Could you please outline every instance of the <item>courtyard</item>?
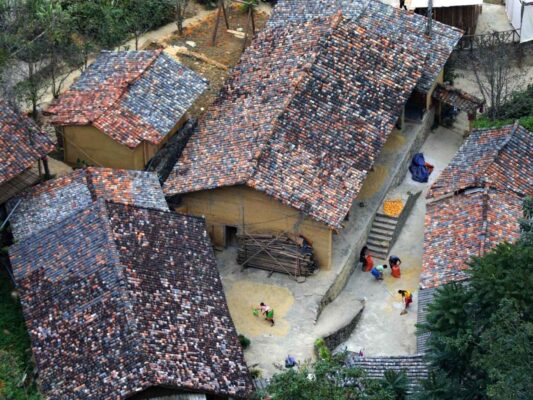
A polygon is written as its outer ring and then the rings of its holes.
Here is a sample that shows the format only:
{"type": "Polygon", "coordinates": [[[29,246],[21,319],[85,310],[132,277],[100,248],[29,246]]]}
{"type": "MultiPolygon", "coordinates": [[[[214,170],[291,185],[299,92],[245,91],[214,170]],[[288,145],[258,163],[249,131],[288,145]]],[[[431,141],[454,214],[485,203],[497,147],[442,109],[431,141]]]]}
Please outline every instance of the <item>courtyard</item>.
{"type": "MultiPolygon", "coordinates": [[[[463,141],[463,135],[467,125],[466,115],[461,114],[452,129],[440,127],[430,133],[420,150],[435,168],[427,184],[415,183],[405,170],[410,161],[407,155],[422,124],[408,123],[403,133],[395,132],[390,138],[352,208],[348,226],[335,237],[333,267],[330,271],[321,270],[299,283],[288,276],[250,268],[243,269],[236,261],[237,251],[235,246],[216,253],[220,271],[231,315],[238,332],[251,339],[251,346],[244,351],[249,368],[260,370],[264,378],[269,378],[282,367],[284,359],[290,354],[300,361],[314,358],[313,346],[316,339],[329,335],[346,325],[364,308],[362,316],[353,333],[337,350],[362,351],[366,355],[402,355],[416,353],[416,304],[419,279],[422,263],[425,192],[451,159],[463,141]],[[396,280],[386,271],[384,281],[378,282],[369,274],[357,268],[352,272],[375,213],[387,194],[408,193],[422,191],[391,253],[402,258],[402,277],[396,280]],[[275,309],[275,327],[252,313],[261,301],[275,309]],[[414,301],[407,315],[400,316],[402,305],[397,289],[410,289],[414,294],[414,301]],[[393,188],[396,173],[402,174],[395,179],[401,184],[393,188]]],[[[386,263],[383,259],[375,263],[386,263]]]]}

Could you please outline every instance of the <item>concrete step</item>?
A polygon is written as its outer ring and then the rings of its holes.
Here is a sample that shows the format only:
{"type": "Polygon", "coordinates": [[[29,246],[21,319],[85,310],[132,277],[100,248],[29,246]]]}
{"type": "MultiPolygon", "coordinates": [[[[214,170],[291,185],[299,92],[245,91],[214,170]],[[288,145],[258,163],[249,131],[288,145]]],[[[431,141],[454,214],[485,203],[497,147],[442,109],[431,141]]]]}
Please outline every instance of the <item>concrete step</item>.
{"type": "Polygon", "coordinates": [[[377,232],[373,229],[372,229],[369,234],[368,238],[371,239],[371,238],[377,240],[385,241],[389,241],[389,243],[392,239],[392,234],[386,233],[384,234],[380,232],[377,232]]]}
{"type": "Polygon", "coordinates": [[[390,231],[388,232],[393,233],[395,229],[395,225],[392,225],[387,223],[383,223],[375,220],[372,226],[374,228],[378,228],[380,229],[390,231]]]}
{"type": "Polygon", "coordinates": [[[374,233],[378,235],[384,235],[382,236],[392,237],[394,231],[389,229],[384,229],[377,227],[373,225],[371,229],[370,234],[372,234],[374,233]]]}
{"type": "Polygon", "coordinates": [[[394,218],[389,217],[378,214],[377,214],[374,220],[374,222],[377,222],[390,225],[392,226],[396,226],[398,222],[398,220],[394,218]]]}
{"type": "Polygon", "coordinates": [[[390,242],[388,241],[376,240],[369,237],[367,240],[367,245],[371,245],[374,247],[383,249],[388,250],[390,242]]]}
{"type": "Polygon", "coordinates": [[[380,213],[376,213],[376,217],[384,219],[391,220],[396,222],[399,220],[397,219],[399,218],[390,216],[380,213]]]}
{"type": "Polygon", "coordinates": [[[388,250],[386,250],[382,248],[377,248],[369,244],[368,247],[369,250],[373,257],[379,259],[386,260],[388,255],[388,250]]]}

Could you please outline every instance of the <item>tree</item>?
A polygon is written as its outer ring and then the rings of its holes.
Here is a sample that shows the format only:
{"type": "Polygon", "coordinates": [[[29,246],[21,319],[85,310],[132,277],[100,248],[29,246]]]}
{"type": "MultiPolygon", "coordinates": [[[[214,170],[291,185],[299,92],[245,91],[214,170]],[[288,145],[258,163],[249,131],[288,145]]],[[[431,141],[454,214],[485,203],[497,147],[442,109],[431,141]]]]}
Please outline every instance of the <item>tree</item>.
{"type": "Polygon", "coordinates": [[[501,113],[503,105],[508,101],[513,91],[512,82],[516,83],[520,78],[513,55],[513,51],[520,51],[519,47],[513,47],[514,45],[506,42],[502,36],[496,33],[490,36],[490,40],[484,39],[479,39],[469,58],[469,63],[474,72],[479,89],[484,99],[489,106],[487,116],[491,119],[501,118],[501,113]]]}
{"type": "Polygon", "coordinates": [[[189,0],[175,0],[175,19],[179,34],[183,34],[183,22],[185,18],[185,15],[186,9],[188,5],[189,0]]]}
{"type": "MultiPolygon", "coordinates": [[[[168,0],[125,0],[123,6],[127,29],[133,35],[135,42],[135,49],[138,50],[140,36],[148,31],[169,21],[172,14],[172,4],[169,4],[168,0]]],[[[176,0],[177,3],[188,3],[184,0],[176,0]]]]}
{"type": "Polygon", "coordinates": [[[400,391],[404,390],[406,385],[406,379],[404,374],[390,376],[390,381],[368,380],[363,370],[346,366],[344,362],[346,354],[338,354],[333,356],[320,359],[314,363],[305,363],[297,369],[290,369],[278,374],[275,374],[265,392],[259,394],[260,399],[268,394],[275,400],[357,400],[361,399],[376,400],[398,400],[403,397],[397,397],[396,388],[400,391]]]}
{"type": "Polygon", "coordinates": [[[470,399],[474,400],[493,399],[528,399],[533,388],[530,376],[533,358],[532,341],[533,329],[532,325],[533,311],[531,300],[533,293],[533,278],[528,267],[533,265],[533,249],[529,241],[523,239],[514,244],[503,243],[482,257],[474,257],[470,262],[469,279],[467,284],[450,284],[438,289],[434,301],[429,307],[427,323],[420,327],[431,334],[428,340],[428,359],[432,366],[432,373],[424,385],[420,399],[470,399]]]}
{"type": "Polygon", "coordinates": [[[72,19],[70,15],[63,7],[60,1],[52,0],[40,0],[36,16],[40,23],[44,28],[44,34],[47,45],[45,51],[44,56],[49,62],[47,69],[50,78],[52,94],[54,98],[58,98],[62,87],[68,76],[82,64],[83,60],[83,54],[82,49],[78,47],[78,43],[75,39],[75,33],[73,29],[72,19]]]}

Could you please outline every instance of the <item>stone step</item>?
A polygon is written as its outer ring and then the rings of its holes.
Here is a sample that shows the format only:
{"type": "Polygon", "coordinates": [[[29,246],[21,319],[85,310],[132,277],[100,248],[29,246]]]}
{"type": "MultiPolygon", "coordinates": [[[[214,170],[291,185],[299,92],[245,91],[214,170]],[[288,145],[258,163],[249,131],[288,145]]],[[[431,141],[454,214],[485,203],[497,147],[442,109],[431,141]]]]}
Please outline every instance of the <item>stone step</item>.
{"type": "Polygon", "coordinates": [[[398,222],[398,219],[390,217],[380,214],[376,214],[374,221],[382,223],[387,224],[394,226],[396,226],[398,222]]]}
{"type": "Polygon", "coordinates": [[[387,223],[383,223],[378,221],[374,221],[372,227],[374,228],[378,228],[383,230],[387,230],[393,233],[395,229],[395,225],[392,225],[387,223]]]}
{"type": "Polygon", "coordinates": [[[378,232],[373,229],[372,229],[369,234],[368,238],[371,239],[371,238],[376,240],[387,241],[391,241],[393,236],[389,233],[384,233],[378,232]]]}
{"type": "Polygon", "coordinates": [[[389,219],[394,221],[398,221],[398,219],[400,218],[391,216],[381,213],[377,212],[379,213],[376,213],[376,217],[384,218],[385,219],[389,219]]]}
{"type": "Polygon", "coordinates": [[[392,237],[394,231],[389,229],[384,229],[377,227],[373,225],[371,229],[370,234],[376,233],[374,234],[390,237],[392,237]]]}
{"type": "Polygon", "coordinates": [[[388,241],[376,240],[369,237],[367,240],[367,245],[372,245],[373,247],[380,248],[388,250],[390,242],[388,241]]]}
{"type": "Polygon", "coordinates": [[[368,248],[373,257],[385,260],[387,259],[388,252],[389,251],[382,248],[378,248],[373,246],[374,245],[367,244],[368,248]]]}

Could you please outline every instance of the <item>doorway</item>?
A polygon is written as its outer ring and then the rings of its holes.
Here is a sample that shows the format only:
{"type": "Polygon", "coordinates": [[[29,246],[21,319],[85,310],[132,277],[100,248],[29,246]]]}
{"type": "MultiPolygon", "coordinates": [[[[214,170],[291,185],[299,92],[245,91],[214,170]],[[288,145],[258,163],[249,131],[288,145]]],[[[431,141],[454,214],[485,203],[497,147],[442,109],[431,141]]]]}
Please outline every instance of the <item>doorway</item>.
{"type": "Polygon", "coordinates": [[[237,235],[238,231],[237,227],[235,226],[227,226],[226,224],[225,229],[225,247],[234,247],[238,245],[237,235]]]}

